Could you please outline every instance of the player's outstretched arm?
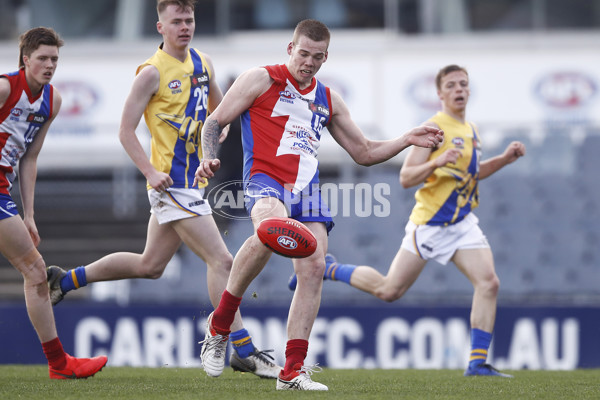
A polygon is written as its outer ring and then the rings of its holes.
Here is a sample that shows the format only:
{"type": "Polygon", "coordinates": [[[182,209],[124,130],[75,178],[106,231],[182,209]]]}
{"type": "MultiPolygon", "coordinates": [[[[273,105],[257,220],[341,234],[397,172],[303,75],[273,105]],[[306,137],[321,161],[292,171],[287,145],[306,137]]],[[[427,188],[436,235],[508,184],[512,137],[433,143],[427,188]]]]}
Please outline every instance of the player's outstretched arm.
{"type": "Polygon", "coordinates": [[[397,138],[383,141],[376,141],[367,139],[360,129],[352,119],[348,109],[341,97],[336,92],[331,91],[333,114],[328,129],[333,137],[349,154],[355,162],[361,165],[368,166],[383,162],[393,157],[409,146],[414,145],[428,148],[432,148],[438,145],[443,139],[443,132],[436,127],[423,125],[415,128],[397,138]]]}
{"type": "Polygon", "coordinates": [[[485,179],[505,166],[515,161],[526,154],[526,148],[524,144],[517,141],[515,141],[510,143],[502,154],[481,162],[480,167],[479,179],[485,179]]]}

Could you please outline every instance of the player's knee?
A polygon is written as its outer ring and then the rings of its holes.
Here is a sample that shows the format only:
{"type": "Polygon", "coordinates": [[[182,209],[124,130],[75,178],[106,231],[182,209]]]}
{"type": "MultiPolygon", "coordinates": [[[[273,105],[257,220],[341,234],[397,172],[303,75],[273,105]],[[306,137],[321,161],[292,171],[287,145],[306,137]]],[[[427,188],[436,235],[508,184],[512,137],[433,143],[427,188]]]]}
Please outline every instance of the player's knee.
{"type": "Polygon", "coordinates": [[[384,289],[378,292],[377,293],[377,297],[386,302],[390,303],[395,301],[401,298],[406,291],[406,289],[402,288],[384,288],[384,289]]]}
{"type": "MultiPolygon", "coordinates": [[[[47,286],[47,274],[45,268],[45,266],[42,261],[41,265],[36,265],[32,266],[32,268],[27,270],[27,272],[23,274],[26,286],[47,286]]],[[[40,264],[39,262],[35,264],[40,264]]]]}
{"type": "Polygon", "coordinates": [[[300,280],[300,276],[304,280],[314,282],[322,282],[325,270],[325,266],[324,257],[311,257],[304,259],[298,259],[294,264],[298,266],[295,269],[297,274],[300,280]]]}
{"type": "Polygon", "coordinates": [[[494,274],[494,278],[491,280],[490,285],[490,290],[494,295],[495,296],[498,294],[500,286],[500,281],[497,275],[494,274]]]}
{"type": "Polygon", "coordinates": [[[497,296],[499,289],[500,285],[500,281],[498,277],[495,273],[493,273],[485,279],[480,285],[483,290],[491,296],[497,296]]]}
{"type": "Polygon", "coordinates": [[[46,285],[47,281],[46,265],[41,255],[35,249],[18,259],[10,260],[13,265],[21,272],[26,286],[31,286],[46,285]]]}
{"type": "Polygon", "coordinates": [[[227,251],[220,254],[214,255],[209,259],[206,259],[207,267],[217,273],[221,273],[225,272],[228,276],[231,271],[233,262],[233,257],[230,252],[227,251]]]}
{"type": "Polygon", "coordinates": [[[226,253],[220,256],[218,262],[218,264],[220,268],[225,270],[229,273],[231,270],[233,262],[233,257],[231,253],[230,252],[226,252],[226,253]]]}
{"type": "Polygon", "coordinates": [[[166,267],[166,263],[149,263],[144,265],[142,269],[138,271],[139,278],[155,280],[160,278],[163,274],[166,267]]]}

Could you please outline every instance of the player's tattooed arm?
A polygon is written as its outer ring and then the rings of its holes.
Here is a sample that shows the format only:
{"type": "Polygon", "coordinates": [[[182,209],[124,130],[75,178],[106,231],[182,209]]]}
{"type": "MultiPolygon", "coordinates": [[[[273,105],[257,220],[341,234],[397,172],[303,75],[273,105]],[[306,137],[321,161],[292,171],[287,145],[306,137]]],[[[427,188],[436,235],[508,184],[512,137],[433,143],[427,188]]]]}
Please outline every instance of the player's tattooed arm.
{"type": "Polygon", "coordinates": [[[221,133],[221,129],[216,119],[208,118],[203,128],[202,139],[202,144],[203,158],[208,159],[213,159],[217,158],[218,151],[220,146],[219,143],[219,137],[221,133]]]}

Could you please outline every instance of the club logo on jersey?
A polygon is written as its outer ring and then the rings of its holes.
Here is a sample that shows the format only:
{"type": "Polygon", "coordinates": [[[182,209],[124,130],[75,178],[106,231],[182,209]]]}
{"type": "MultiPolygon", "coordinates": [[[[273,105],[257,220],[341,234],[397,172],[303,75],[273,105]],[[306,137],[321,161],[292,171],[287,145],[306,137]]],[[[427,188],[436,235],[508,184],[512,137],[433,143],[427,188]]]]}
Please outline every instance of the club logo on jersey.
{"type": "Polygon", "coordinates": [[[181,86],[182,85],[181,81],[176,79],[177,80],[173,80],[167,84],[170,90],[171,88],[172,94],[182,93],[181,86]]]}
{"type": "Polygon", "coordinates": [[[191,78],[191,82],[192,88],[195,88],[203,86],[208,84],[209,80],[209,77],[207,72],[202,72],[201,74],[197,74],[192,76],[191,78]]]}
{"type": "Polygon", "coordinates": [[[312,103],[314,102],[309,102],[308,107],[311,112],[322,115],[326,117],[329,117],[330,113],[329,108],[323,105],[312,103]]]}
{"type": "Polygon", "coordinates": [[[299,127],[296,132],[289,132],[289,136],[293,139],[293,143],[291,145],[291,149],[298,151],[303,152],[309,155],[316,156],[315,142],[317,141],[310,132],[299,127]]]}
{"type": "Polygon", "coordinates": [[[26,119],[27,122],[31,123],[42,124],[46,122],[47,118],[46,116],[40,113],[30,113],[26,119]]]}
{"type": "Polygon", "coordinates": [[[460,137],[456,137],[452,139],[452,143],[458,148],[464,148],[464,139],[460,137]]]}

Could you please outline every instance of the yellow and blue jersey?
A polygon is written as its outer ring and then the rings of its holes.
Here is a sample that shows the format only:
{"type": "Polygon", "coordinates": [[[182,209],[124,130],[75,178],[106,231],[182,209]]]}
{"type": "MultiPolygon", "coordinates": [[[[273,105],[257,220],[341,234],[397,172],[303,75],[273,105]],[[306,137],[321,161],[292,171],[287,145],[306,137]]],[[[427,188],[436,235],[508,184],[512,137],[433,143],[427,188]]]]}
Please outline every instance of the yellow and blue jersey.
{"type": "Polygon", "coordinates": [[[151,98],[144,112],[145,120],[151,134],[151,152],[150,161],[157,170],[169,174],[173,181],[173,188],[187,188],[192,187],[195,172],[201,158],[201,130],[208,113],[209,81],[212,73],[203,55],[195,49],[190,49],[184,63],[162,51],[162,44],[155,54],[138,67],[136,74],[149,64],[156,67],[160,75],[159,89],[151,98]]]}
{"type": "Polygon", "coordinates": [[[474,209],[478,206],[479,200],[478,192],[479,166],[481,151],[481,146],[478,131],[474,124],[468,122],[463,123],[442,112],[439,112],[429,120],[438,125],[444,132],[444,142],[430,154],[429,160],[435,159],[448,149],[453,148],[459,149],[462,155],[455,164],[447,164],[443,167],[435,169],[415,195],[416,202],[409,219],[417,225],[426,225],[445,226],[459,222],[474,209]]]}

